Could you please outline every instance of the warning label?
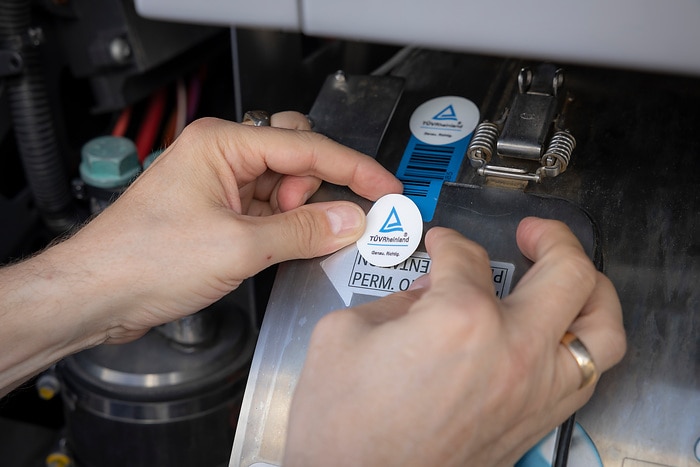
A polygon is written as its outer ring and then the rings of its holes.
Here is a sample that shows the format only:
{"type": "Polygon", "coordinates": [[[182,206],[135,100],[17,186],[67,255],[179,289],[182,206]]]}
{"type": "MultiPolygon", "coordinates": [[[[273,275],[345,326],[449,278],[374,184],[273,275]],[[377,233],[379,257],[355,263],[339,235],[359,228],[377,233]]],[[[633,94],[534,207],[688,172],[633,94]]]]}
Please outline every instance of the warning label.
{"type": "Polygon", "coordinates": [[[514,270],[514,265],[507,263],[492,262],[491,262],[492,273],[496,296],[501,299],[509,293],[511,281],[514,270]]]}
{"type": "MultiPolygon", "coordinates": [[[[356,247],[350,246],[338,252],[321,262],[321,267],[333,284],[346,306],[349,306],[354,293],[382,297],[394,292],[407,290],[416,279],[430,272],[431,260],[426,252],[416,252],[403,262],[391,267],[382,267],[374,266],[362,257],[356,247]]],[[[514,264],[491,261],[491,268],[496,297],[503,298],[509,293],[514,269],[514,264]]]]}
{"type": "Polygon", "coordinates": [[[395,266],[380,268],[374,266],[366,260],[358,253],[353,264],[349,279],[348,286],[363,289],[369,289],[374,291],[385,292],[403,291],[408,289],[412,282],[419,277],[429,272],[431,261],[427,254],[419,252],[413,255],[403,262],[395,266]]]}

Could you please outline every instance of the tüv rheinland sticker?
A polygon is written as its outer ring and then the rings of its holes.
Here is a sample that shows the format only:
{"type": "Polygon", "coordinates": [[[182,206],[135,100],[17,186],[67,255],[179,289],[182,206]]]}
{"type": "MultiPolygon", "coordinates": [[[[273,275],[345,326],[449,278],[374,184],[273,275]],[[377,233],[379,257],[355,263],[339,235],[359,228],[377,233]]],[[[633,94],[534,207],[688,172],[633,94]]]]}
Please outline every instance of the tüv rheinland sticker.
{"type": "Polygon", "coordinates": [[[470,136],[479,122],[480,114],[478,107],[471,101],[465,98],[457,96],[445,96],[432,99],[420,105],[412,114],[409,124],[411,133],[422,142],[432,145],[442,145],[454,143],[470,136]]]}
{"type": "Polygon", "coordinates": [[[366,229],[363,235],[357,242],[357,248],[364,259],[373,265],[383,267],[388,267],[396,265],[404,261],[414,253],[422,239],[423,223],[420,211],[413,201],[405,196],[397,194],[390,194],[378,199],[367,215],[366,229]]]}

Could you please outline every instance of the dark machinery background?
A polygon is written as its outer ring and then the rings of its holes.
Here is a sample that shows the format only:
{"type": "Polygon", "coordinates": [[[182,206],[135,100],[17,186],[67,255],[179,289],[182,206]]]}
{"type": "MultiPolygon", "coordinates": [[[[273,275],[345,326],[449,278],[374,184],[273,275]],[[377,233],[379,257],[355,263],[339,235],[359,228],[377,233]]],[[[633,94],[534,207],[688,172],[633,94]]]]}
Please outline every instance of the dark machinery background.
{"type": "MultiPolygon", "coordinates": [[[[190,103],[188,120],[206,115],[239,121],[245,109],[292,110],[308,113],[327,76],[342,68],[347,75],[390,74],[405,80],[403,95],[394,120],[404,121],[416,105],[436,95],[466,94],[494,118],[512,93],[517,70],[530,61],[519,58],[473,56],[429,50],[401,50],[397,47],[308,37],[290,33],[187,25],[140,19],[130,0],[0,0],[0,262],[7,263],[28,256],[81,224],[119,193],[121,188],[95,188],[80,180],[81,149],[93,138],[120,134],[136,142],[140,160],[166,146],[173,139],[178,104],[183,88],[190,103]]],[[[700,440],[700,426],[697,401],[700,388],[700,294],[696,288],[700,274],[700,130],[700,81],[693,77],[561,64],[566,69],[567,85],[574,97],[567,110],[578,143],[567,173],[524,190],[530,194],[560,197],[589,212],[600,233],[601,262],[621,293],[630,348],[624,362],[602,380],[598,393],[579,417],[602,451],[617,452],[625,445],[640,458],[686,466],[696,462],[692,440],[700,440]]],[[[34,379],[0,402],[0,463],[12,466],[44,466],[48,455],[66,453],[66,399],[54,395],[50,371],[46,380],[34,379]]],[[[244,327],[250,335],[232,344],[243,360],[235,374],[244,373],[270,290],[275,270],[262,272],[233,302],[251,322],[244,327]]],[[[407,126],[389,125],[378,158],[392,171],[406,139],[407,126]]],[[[113,400],[116,388],[103,388],[78,370],[74,359],[63,369],[74,390],[113,400]]],[[[457,182],[471,187],[485,184],[465,163],[457,182]]],[[[106,430],[104,444],[112,432],[99,420],[82,418],[83,422],[106,430]]],[[[632,459],[623,467],[652,465],[632,459]]],[[[72,429],[75,442],[80,442],[80,430],[72,429]]],[[[201,446],[191,446],[190,452],[196,456],[201,446]]],[[[231,439],[220,450],[229,453],[231,439]]],[[[360,121],[354,131],[364,135],[360,121]]],[[[172,450],[165,442],[159,449],[172,450]]]]}

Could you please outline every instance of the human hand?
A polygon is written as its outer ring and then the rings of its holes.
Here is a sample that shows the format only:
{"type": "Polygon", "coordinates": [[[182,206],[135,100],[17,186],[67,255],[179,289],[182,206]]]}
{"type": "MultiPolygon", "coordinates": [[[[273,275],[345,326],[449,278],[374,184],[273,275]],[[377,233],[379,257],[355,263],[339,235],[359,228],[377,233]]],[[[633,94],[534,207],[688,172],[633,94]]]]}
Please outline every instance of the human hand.
{"type": "Polygon", "coordinates": [[[622,359],[626,345],[619,301],[610,280],[596,270],[569,229],[560,222],[529,218],[522,221],[516,234],[519,248],[534,264],[510,295],[499,301],[495,296],[488,257],[483,249],[450,229],[432,228],[426,235],[425,243],[432,260],[431,272],[417,281],[411,289],[353,308],[334,312],[321,319],[311,336],[307,359],[292,401],[284,464],[289,467],[322,465],[487,466],[511,466],[535,443],[584,404],[592,394],[594,386],[581,388],[582,374],[571,354],[560,342],[566,331],[574,332],[587,347],[599,371],[605,371],[622,359]]]}
{"type": "Polygon", "coordinates": [[[324,180],[349,187],[358,194],[372,200],[388,193],[401,192],[401,183],[371,158],[309,131],[308,121],[300,113],[286,112],[272,116],[272,125],[286,128],[252,127],[214,119],[202,119],[192,124],[132,185],[114,204],[52,253],[80,258],[91,277],[104,282],[110,294],[105,294],[109,342],[125,342],[141,335],[153,326],[171,321],[203,308],[237,287],[244,280],[270,265],[294,258],[305,258],[328,254],[356,240],[364,229],[364,213],[360,207],[350,202],[304,204],[324,180]]]}

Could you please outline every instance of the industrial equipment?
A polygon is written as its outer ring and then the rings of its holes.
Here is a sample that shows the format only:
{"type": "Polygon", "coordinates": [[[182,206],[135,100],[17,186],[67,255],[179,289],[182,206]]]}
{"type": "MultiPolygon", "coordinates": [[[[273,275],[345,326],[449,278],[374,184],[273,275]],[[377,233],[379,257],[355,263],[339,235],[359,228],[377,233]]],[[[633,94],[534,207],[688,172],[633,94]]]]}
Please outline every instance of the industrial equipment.
{"type": "MultiPolygon", "coordinates": [[[[700,276],[700,116],[700,3],[693,0],[598,0],[572,5],[546,0],[527,5],[512,0],[407,2],[397,1],[276,0],[268,3],[167,0],[0,0],[0,261],[8,262],[35,252],[109,205],[188,121],[209,115],[241,121],[245,110],[295,110],[308,114],[315,130],[374,157],[404,182],[405,193],[420,209],[425,226],[450,226],[485,246],[490,255],[495,294],[506,297],[530,265],[514,244],[515,226],[527,215],[560,219],[570,226],[595,264],[611,278],[621,298],[629,349],[623,362],[603,376],[591,401],[556,432],[544,438],[517,466],[700,467],[700,293],[696,285],[700,276]]],[[[423,244],[406,262],[387,268],[373,266],[353,246],[322,258],[289,262],[264,272],[210,308],[158,328],[131,344],[95,348],[66,358],[0,403],[0,452],[8,465],[74,465],[81,467],[128,465],[279,467],[283,455],[288,410],[313,326],[324,314],[402,290],[431,267],[423,244]]],[[[372,204],[340,187],[324,184],[309,202],[337,199],[353,200],[368,210],[372,204]]]]}

